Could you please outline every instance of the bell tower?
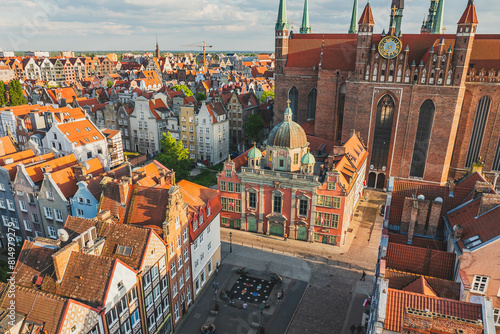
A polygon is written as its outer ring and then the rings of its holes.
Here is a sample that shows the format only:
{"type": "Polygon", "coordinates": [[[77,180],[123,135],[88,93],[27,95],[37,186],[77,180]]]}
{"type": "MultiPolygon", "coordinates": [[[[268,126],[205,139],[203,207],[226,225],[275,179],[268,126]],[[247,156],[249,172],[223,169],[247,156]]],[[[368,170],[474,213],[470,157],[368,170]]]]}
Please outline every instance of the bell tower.
{"type": "Polygon", "coordinates": [[[368,2],[365,7],[360,19],[358,23],[358,39],[357,43],[356,66],[356,76],[358,80],[362,80],[364,76],[364,72],[369,59],[370,51],[372,44],[374,21],[372,12],[370,4],[368,2]]]}
{"type": "Polygon", "coordinates": [[[275,63],[276,61],[275,70],[276,75],[282,75],[286,63],[288,52],[289,24],[288,24],[286,10],[286,0],[280,0],[277,20],[275,28],[275,63]]]}

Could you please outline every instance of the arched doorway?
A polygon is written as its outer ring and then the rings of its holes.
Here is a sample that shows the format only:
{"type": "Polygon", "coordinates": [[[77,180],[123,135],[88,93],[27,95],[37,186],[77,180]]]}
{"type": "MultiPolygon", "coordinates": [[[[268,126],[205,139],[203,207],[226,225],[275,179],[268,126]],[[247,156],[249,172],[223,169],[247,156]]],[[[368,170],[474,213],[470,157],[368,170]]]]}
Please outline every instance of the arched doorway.
{"type": "Polygon", "coordinates": [[[298,225],[297,228],[297,235],[296,239],[298,240],[307,241],[307,237],[308,231],[307,227],[304,225],[298,225]]]}
{"type": "Polygon", "coordinates": [[[383,173],[379,173],[377,179],[377,184],[376,188],[379,189],[384,189],[385,187],[385,174],[383,173]]]}
{"type": "Polygon", "coordinates": [[[368,187],[371,188],[375,188],[376,180],[376,173],[374,172],[370,172],[368,178],[368,187]]]}

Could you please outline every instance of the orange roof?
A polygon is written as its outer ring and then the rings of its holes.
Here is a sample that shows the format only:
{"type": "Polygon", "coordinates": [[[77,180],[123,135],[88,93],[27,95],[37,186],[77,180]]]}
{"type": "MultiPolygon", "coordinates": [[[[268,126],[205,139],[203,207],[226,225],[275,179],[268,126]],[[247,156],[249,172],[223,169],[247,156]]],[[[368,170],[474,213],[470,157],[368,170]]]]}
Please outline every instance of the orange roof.
{"type": "Polygon", "coordinates": [[[8,111],[12,112],[14,116],[21,116],[27,114],[32,110],[50,110],[55,109],[51,106],[42,106],[37,104],[35,105],[23,105],[15,106],[0,108],[0,112],[4,111],[8,111]]]}
{"type": "Polygon", "coordinates": [[[386,316],[384,324],[385,329],[395,332],[401,332],[405,309],[407,307],[419,309],[442,314],[476,321],[482,319],[481,304],[475,304],[448,299],[428,296],[422,294],[391,289],[389,288],[387,292],[386,316]]]}
{"type": "Polygon", "coordinates": [[[5,137],[0,137],[0,156],[7,155],[17,152],[17,150],[11,140],[8,136],[3,136],[5,137]]]}
{"type": "Polygon", "coordinates": [[[35,157],[35,154],[31,149],[23,151],[14,153],[0,157],[0,166],[3,166],[7,164],[11,164],[16,162],[30,158],[35,157]]]}
{"type": "Polygon", "coordinates": [[[347,192],[349,192],[354,182],[358,176],[358,172],[363,164],[367,157],[368,153],[362,142],[360,140],[355,134],[344,145],[345,149],[345,153],[337,164],[336,163],[335,170],[340,173],[338,180],[342,185],[347,192]]]}
{"type": "Polygon", "coordinates": [[[54,116],[58,122],[63,123],[63,122],[67,122],[69,120],[76,120],[85,119],[86,117],[84,111],[80,108],[63,107],[63,108],[54,109],[53,112],[54,116]]]}
{"type": "Polygon", "coordinates": [[[478,24],[477,14],[476,13],[476,9],[473,1],[469,1],[467,7],[458,23],[459,24],[478,24]]]}
{"type": "Polygon", "coordinates": [[[39,156],[31,157],[27,159],[19,161],[16,162],[8,165],[2,166],[9,171],[10,178],[13,182],[17,173],[17,165],[21,164],[21,163],[25,165],[26,166],[30,166],[34,164],[36,164],[40,162],[45,162],[54,160],[54,156],[53,153],[50,153],[39,156]]]}
{"type": "MultiPolygon", "coordinates": [[[[55,172],[51,173],[51,177],[58,186],[61,191],[66,198],[70,197],[74,195],[78,189],[77,183],[78,179],[75,177],[73,167],[68,167],[55,172]]],[[[94,158],[83,163],[90,167],[86,170],[87,174],[97,175],[104,172],[104,169],[98,158],[94,158]]]]}
{"type": "Polygon", "coordinates": [[[188,205],[189,211],[193,212],[197,212],[199,207],[205,205],[209,201],[213,199],[218,195],[218,191],[184,180],[181,180],[178,184],[181,188],[184,200],[188,205]]]}
{"type": "Polygon", "coordinates": [[[436,293],[423,276],[421,276],[407,286],[402,289],[404,291],[412,292],[422,294],[429,296],[438,297],[437,293],[436,293]]]}
{"type": "Polygon", "coordinates": [[[89,120],[85,119],[86,120],[81,120],[57,125],[58,129],[64,134],[65,134],[68,140],[76,146],[83,145],[105,139],[100,132],[89,120]]]}
{"type": "Polygon", "coordinates": [[[108,129],[104,129],[103,128],[102,133],[108,137],[112,137],[119,133],[121,131],[117,130],[108,129]]]}
{"type": "Polygon", "coordinates": [[[363,12],[358,23],[359,24],[369,24],[374,25],[374,21],[370,4],[368,2],[365,7],[363,12]]]}

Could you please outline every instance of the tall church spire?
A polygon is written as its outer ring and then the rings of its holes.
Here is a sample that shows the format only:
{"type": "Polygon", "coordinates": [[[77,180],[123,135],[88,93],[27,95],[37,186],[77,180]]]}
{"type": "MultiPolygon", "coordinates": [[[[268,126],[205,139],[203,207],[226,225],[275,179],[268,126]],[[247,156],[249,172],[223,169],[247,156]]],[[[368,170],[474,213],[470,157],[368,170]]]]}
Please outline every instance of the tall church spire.
{"type": "Polygon", "coordinates": [[[305,0],[304,3],[304,7],[302,23],[300,30],[300,33],[311,33],[311,28],[309,22],[309,21],[308,0],[305,0]]]}
{"type": "Polygon", "coordinates": [[[158,41],[157,35],[156,37],[156,58],[160,58],[160,51],[158,41]]]}
{"type": "Polygon", "coordinates": [[[404,0],[392,0],[391,10],[390,27],[394,27],[396,36],[399,36],[401,32],[402,21],[404,6],[404,0]]]}
{"type": "Polygon", "coordinates": [[[278,16],[275,29],[278,30],[288,30],[288,25],[286,9],[286,0],[280,0],[279,8],[278,12],[278,16]]]}
{"type": "Polygon", "coordinates": [[[358,15],[358,0],[354,0],[354,3],[352,13],[351,22],[350,27],[348,33],[351,34],[356,34],[358,31],[357,27],[358,15]]]}
{"type": "Polygon", "coordinates": [[[444,1],[446,0],[438,0],[439,2],[436,9],[435,19],[434,20],[432,30],[432,34],[440,34],[442,33],[443,23],[444,5],[444,1]]]}

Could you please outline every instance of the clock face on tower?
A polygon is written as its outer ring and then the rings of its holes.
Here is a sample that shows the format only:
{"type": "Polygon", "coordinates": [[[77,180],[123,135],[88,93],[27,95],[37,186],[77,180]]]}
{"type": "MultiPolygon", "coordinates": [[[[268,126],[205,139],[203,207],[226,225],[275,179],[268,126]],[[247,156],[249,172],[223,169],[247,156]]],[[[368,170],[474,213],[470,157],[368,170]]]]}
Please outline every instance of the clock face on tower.
{"type": "Polygon", "coordinates": [[[392,59],[398,56],[401,51],[402,44],[400,39],[394,36],[385,36],[380,42],[378,48],[379,52],[381,56],[387,59],[392,59]]]}

